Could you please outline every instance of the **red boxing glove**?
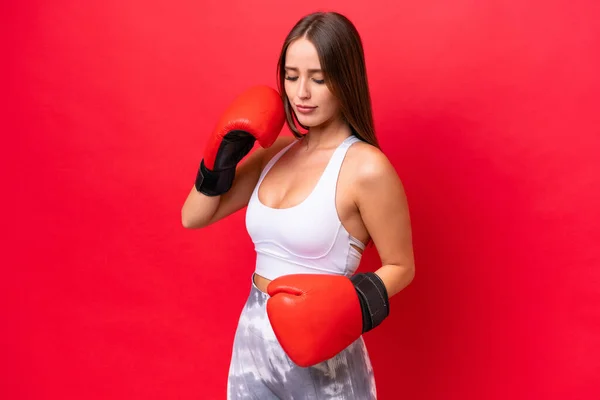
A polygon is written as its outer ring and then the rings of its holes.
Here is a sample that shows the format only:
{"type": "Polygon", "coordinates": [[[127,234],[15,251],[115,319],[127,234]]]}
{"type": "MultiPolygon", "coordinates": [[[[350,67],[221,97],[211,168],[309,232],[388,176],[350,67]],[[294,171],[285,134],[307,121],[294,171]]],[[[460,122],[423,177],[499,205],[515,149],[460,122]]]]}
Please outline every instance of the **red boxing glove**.
{"type": "Polygon", "coordinates": [[[312,274],[296,274],[279,277],[268,283],[267,292],[271,296],[267,301],[267,313],[275,334],[282,347],[293,362],[302,367],[312,366],[333,357],[355,341],[364,333],[378,326],[389,314],[389,301],[386,289],[380,278],[374,273],[356,274],[351,279],[344,276],[312,274]]]}
{"type": "Polygon", "coordinates": [[[203,194],[210,196],[221,195],[230,189],[234,181],[237,164],[249,153],[257,139],[262,147],[266,148],[272,145],[282,129],[285,119],[285,114],[281,97],[277,91],[268,86],[259,85],[250,88],[238,96],[221,116],[206,146],[203,159],[199,168],[195,184],[196,189],[203,194]]]}

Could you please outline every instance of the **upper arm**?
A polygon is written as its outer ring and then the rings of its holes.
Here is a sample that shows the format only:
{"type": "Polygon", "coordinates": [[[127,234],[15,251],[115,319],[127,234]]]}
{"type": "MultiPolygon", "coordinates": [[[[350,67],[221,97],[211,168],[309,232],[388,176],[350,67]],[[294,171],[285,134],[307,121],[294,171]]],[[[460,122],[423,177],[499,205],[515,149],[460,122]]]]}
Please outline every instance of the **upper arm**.
{"type": "Polygon", "coordinates": [[[261,172],[270,159],[285,146],[295,139],[289,136],[280,136],[276,140],[269,148],[258,147],[255,151],[249,154],[243,161],[238,164],[234,181],[230,190],[222,195],[217,209],[211,218],[207,225],[214,223],[230,215],[247,206],[253,191],[259,179],[261,172]]]}
{"type": "Polygon", "coordinates": [[[364,148],[364,152],[361,156],[361,162],[356,174],[357,178],[355,200],[364,224],[377,249],[383,265],[396,265],[408,268],[414,268],[414,260],[412,242],[412,232],[407,197],[402,183],[393,166],[381,151],[373,147],[364,148]]]}

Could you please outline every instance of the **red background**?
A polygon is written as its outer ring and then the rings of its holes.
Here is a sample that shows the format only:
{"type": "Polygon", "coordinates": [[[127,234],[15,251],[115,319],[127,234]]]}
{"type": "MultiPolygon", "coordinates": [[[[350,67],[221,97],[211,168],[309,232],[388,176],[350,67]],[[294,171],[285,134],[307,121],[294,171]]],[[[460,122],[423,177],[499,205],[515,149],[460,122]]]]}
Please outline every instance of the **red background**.
{"type": "MultiPolygon", "coordinates": [[[[248,293],[255,254],[244,227],[244,211],[204,230],[190,231],[181,226],[180,209],[193,182],[203,146],[218,115],[238,92],[255,83],[275,84],[275,65],[284,36],[300,16],[318,9],[339,10],[356,22],[364,41],[377,130],[382,146],[405,184],[411,208],[417,272],[413,284],[392,299],[392,315],[380,328],[367,334],[381,399],[600,399],[600,102],[600,7],[597,1],[313,1],[298,3],[275,1],[55,1],[2,2],[4,96],[2,111],[2,164],[4,230],[1,285],[3,362],[0,390],[4,399],[224,399],[228,364],[237,317],[248,293]]],[[[375,248],[368,249],[361,268],[374,270],[379,262],[375,248]]]]}

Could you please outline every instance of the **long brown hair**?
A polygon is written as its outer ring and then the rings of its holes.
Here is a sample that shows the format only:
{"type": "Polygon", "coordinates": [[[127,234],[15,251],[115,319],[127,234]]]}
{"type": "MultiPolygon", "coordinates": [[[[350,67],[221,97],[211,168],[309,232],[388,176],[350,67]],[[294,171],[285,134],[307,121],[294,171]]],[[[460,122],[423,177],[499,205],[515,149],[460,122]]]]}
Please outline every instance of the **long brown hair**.
{"type": "Polygon", "coordinates": [[[297,22],[285,39],[277,65],[278,83],[279,89],[284,105],[287,125],[297,139],[305,135],[298,129],[298,125],[305,129],[309,129],[303,126],[296,120],[284,87],[286,53],[289,46],[293,41],[303,37],[310,41],[316,48],[327,86],[340,103],[343,118],[349,125],[354,135],[362,140],[379,148],[379,144],[374,129],[371,100],[369,91],[362,40],[356,28],[348,18],[336,12],[317,12],[305,16],[297,22]]]}

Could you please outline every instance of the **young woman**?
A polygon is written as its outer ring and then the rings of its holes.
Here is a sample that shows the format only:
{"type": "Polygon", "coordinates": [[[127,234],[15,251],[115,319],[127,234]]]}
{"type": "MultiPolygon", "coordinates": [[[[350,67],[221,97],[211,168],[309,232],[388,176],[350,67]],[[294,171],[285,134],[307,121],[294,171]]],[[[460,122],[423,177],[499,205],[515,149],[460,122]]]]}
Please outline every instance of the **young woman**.
{"type": "Polygon", "coordinates": [[[247,206],[246,227],[255,245],[257,259],[249,297],[240,317],[233,347],[228,386],[228,399],[375,399],[376,391],[372,366],[361,335],[379,325],[389,315],[389,299],[408,285],[415,277],[409,212],[402,184],[392,165],[380,149],[374,131],[369,91],[361,39],[353,24],[343,15],[330,12],[310,14],[299,20],[285,39],[278,65],[279,91],[257,86],[242,94],[220,119],[204,154],[196,181],[183,206],[182,221],[186,228],[203,228],[247,206]],[[383,264],[373,273],[356,274],[364,248],[372,240],[383,264]],[[277,137],[285,121],[293,133],[293,137],[277,137]],[[246,157],[256,140],[262,146],[246,157]]]}

